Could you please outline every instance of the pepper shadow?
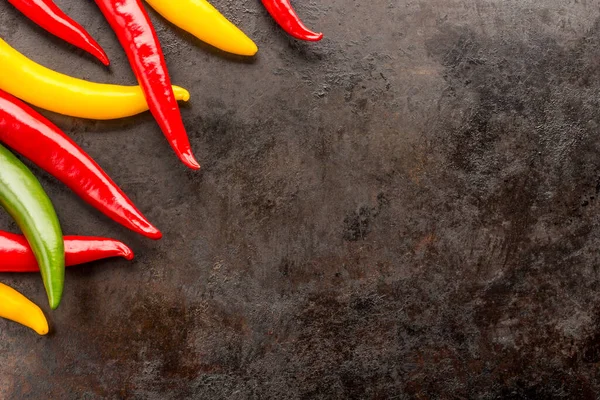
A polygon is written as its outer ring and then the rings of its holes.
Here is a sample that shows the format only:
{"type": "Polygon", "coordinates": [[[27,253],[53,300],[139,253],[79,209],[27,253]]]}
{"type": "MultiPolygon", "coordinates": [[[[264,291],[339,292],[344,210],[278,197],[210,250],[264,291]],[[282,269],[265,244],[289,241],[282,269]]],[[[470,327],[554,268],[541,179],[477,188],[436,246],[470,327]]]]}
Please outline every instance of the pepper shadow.
{"type": "MultiPolygon", "coordinates": [[[[64,115],[50,111],[28,104],[33,108],[56,125],[62,130],[66,132],[83,133],[111,133],[128,129],[133,126],[139,125],[140,123],[153,121],[154,119],[151,113],[147,111],[131,116],[117,119],[107,120],[97,120],[87,119],[69,116],[64,115]]],[[[179,102],[180,108],[187,108],[186,103],[179,102]]]]}

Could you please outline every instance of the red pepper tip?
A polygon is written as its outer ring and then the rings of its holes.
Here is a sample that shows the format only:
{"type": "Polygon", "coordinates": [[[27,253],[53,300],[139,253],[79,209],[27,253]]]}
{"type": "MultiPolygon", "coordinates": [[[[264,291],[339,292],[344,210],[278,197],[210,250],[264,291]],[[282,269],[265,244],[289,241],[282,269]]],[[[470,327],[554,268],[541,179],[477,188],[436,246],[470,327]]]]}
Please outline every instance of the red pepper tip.
{"type": "Polygon", "coordinates": [[[86,45],[80,47],[87,51],[95,57],[106,66],[110,66],[110,62],[106,53],[103,49],[89,34],[86,41],[86,45]]]}
{"type": "Polygon", "coordinates": [[[323,33],[314,33],[313,31],[313,33],[303,36],[302,39],[306,41],[312,41],[314,42],[322,40],[324,36],[323,33]]]}
{"type": "Polygon", "coordinates": [[[191,151],[189,151],[184,153],[180,154],[180,158],[183,163],[188,167],[193,170],[199,170],[201,167],[199,163],[196,160],[191,151]]]}
{"type": "Polygon", "coordinates": [[[154,230],[144,232],[144,235],[149,238],[154,240],[158,240],[162,238],[163,236],[161,232],[158,229],[154,228],[154,230]]]}
{"type": "MultiPolygon", "coordinates": [[[[89,45],[89,49],[87,49],[87,51],[99,60],[103,65],[108,66],[110,65],[110,61],[107,55],[104,50],[100,47],[100,45],[95,42],[91,42],[89,45]]],[[[90,40],[94,40],[92,39],[90,38],[90,40]]]]}
{"type": "Polygon", "coordinates": [[[104,65],[107,67],[110,66],[110,61],[106,55],[102,56],[104,57],[98,57],[98,58],[102,63],[104,65]]]}
{"type": "Polygon", "coordinates": [[[119,243],[119,249],[121,252],[121,256],[127,260],[130,261],[134,259],[134,253],[131,248],[126,245],[123,243],[119,243]]]}
{"type": "Polygon", "coordinates": [[[144,220],[140,223],[136,223],[137,227],[132,230],[150,239],[154,240],[158,240],[162,238],[162,233],[155,227],[146,220],[144,220]]]}

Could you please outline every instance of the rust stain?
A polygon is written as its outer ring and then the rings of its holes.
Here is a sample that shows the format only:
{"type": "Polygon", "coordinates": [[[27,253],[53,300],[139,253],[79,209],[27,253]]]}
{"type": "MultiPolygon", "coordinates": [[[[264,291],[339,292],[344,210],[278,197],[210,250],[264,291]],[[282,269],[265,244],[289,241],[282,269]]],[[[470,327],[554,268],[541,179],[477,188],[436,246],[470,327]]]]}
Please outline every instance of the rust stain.
{"type": "Polygon", "coordinates": [[[415,252],[418,252],[422,250],[429,245],[433,243],[436,239],[436,237],[434,233],[430,233],[422,238],[423,239],[419,240],[415,246],[415,252]]]}

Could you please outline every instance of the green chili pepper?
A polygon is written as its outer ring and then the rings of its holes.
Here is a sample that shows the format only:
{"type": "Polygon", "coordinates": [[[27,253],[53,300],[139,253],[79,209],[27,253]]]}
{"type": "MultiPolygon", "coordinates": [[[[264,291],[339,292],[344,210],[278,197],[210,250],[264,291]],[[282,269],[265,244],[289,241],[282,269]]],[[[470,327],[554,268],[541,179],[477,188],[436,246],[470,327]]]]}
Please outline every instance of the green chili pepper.
{"type": "Polygon", "coordinates": [[[25,236],[32,250],[39,265],[51,308],[56,310],[62,297],[64,282],[65,260],[63,236],[59,221],[52,203],[39,182],[28,168],[12,153],[0,144],[0,204],[15,221],[25,236]]]}

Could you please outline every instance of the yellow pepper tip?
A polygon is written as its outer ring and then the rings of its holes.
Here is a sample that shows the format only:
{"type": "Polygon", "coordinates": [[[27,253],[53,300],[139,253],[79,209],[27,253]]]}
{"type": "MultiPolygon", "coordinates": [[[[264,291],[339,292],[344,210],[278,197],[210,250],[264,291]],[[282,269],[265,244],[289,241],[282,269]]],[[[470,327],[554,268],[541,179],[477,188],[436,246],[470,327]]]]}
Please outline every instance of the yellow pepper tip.
{"type": "Polygon", "coordinates": [[[236,55],[246,56],[250,57],[256,55],[258,51],[258,47],[254,41],[240,31],[240,34],[243,35],[239,42],[232,46],[223,49],[224,50],[236,55]]]}
{"type": "Polygon", "coordinates": [[[251,47],[251,54],[250,52],[249,56],[253,56],[257,54],[258,50],[258,46],[253,42],[252,43],[253,47],[251,47]]]}
{"type": "Polygon", "coordinates": [[[43,324],[38,327],[33,329],[39,334],[39,335],[44,336],[48,334],[49,332],[49,327],[47,322],[45,318],[44,319],[44,324],[43,324]]]}
{"type": "Polygon", "coordinates": [[[47,319],[43,312],[39,307],[17,291],[4,284],[0,283],[0,317],[19,323],[30,328],[40,335],[44,335],[48,334],[49,330],[47,319]]]}
{"type": "Polygon", "coordinates": [[[190,97],[190,92],[185,89],[181,87],[177,86],[173,86],[173,89],[175,97],[177,101],[182,101],[186,102],[189,101],[190,97]]]}

